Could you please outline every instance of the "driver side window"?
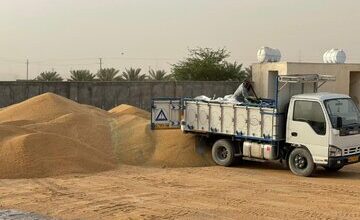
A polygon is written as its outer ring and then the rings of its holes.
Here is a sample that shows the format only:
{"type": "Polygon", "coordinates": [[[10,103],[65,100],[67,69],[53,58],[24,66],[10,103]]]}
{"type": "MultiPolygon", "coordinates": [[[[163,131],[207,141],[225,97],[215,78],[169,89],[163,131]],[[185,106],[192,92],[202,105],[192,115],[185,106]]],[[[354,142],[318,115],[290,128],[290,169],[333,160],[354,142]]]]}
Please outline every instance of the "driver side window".
{"type": "Polygon", "coordinates": [[[302,101],[298,100],[300,101],[295,101],[293,117],[294,122],[295,121],[299,121],[308,123],[318,135],[325,135],[326,133],[326,123],[324,114],[320,104],[318,102],[310,101],[302,101]]]}

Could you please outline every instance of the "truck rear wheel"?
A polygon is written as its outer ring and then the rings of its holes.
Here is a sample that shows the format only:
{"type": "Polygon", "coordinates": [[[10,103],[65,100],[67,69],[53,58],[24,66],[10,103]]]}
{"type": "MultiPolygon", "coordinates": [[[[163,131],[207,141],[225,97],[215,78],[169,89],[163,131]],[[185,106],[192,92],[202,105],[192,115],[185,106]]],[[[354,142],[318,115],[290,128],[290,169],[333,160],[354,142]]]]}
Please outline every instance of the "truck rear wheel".
{"type": "Polygon", "coordinates": [[[212,157],[216,164],[223,166],[229,166],[233,163],[234,159],[234,156],[235,152],[233,144],[231,141],[224,139],[220,139],[213,144],[212,149],[212,157]]]}
{"type": "Polygon", "coordinates": [[[290,153],[289,158],[289,167],[292,172],[296,175],[302,176],[306,177],[311,176],[315,168],[315,165],[313,161],[312,157],[310,153],[307,149],[301,148],[296,148],[290,153]]]}

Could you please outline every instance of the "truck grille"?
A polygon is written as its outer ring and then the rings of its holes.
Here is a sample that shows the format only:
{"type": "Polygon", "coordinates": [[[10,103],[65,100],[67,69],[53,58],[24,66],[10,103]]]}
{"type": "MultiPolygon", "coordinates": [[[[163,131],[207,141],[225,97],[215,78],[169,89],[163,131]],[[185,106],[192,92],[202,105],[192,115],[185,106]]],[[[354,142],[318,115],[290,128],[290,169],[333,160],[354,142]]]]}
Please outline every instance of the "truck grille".
{"type": "Polygon", "coordinates": [[[360,153],[360,146],[358,147],[351,147],[344,149],[343,150],[343,155],[345,156],[355,154],[360,153]]]}

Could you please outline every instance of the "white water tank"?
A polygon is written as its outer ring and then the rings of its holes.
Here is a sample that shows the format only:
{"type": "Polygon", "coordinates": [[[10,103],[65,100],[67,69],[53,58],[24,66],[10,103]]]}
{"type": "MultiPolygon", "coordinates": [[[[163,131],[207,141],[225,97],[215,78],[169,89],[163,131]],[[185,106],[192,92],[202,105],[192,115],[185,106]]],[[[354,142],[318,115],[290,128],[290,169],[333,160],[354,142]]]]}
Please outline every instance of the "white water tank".
{"type": "Polygon", "coordinates": [[[257,58],[259,63],[270,62],[279,62],[281,59],[281,54],[279,50],[277,49],[272,48],[268,47],[262,47],[258,50],[257,54],[257,58]]]}
{"type": "Polygon", "coordinates": [[[345,63],[346,59],[346,53],[341,49],[330,49],[332,50],[328,50],[324,53],[323,58],[324,63],[345,63]]]}

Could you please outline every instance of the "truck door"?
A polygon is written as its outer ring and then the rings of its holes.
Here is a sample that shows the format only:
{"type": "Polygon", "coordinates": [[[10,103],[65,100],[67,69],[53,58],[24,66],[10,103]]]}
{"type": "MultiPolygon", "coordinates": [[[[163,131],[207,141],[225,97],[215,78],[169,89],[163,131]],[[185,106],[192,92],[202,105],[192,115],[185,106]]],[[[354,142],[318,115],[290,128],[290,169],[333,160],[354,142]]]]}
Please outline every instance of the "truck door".
{"type": "Polygon", "coordinates": [[[328,127],[329,125],[326,121],[326,119],[322,105],[318,101],[302,100],[292,100],[289,108],[287,124],[286,137],[287,142],[292,144],[305,146],[309,150],[313,157],[315,163],[323,164],[327,164],[328,152],[328,146],[329,142],[328,137],[329,131],[328,127]]]}
{"type": "Polygon", "coordinates": [[[151,128],[154,129],[164,129],[168,128],[172,129],[176,128],[180,128],[181,124],[181,114],[182,108],[181,99],[179,98],[158,98],[152,100],[151,119],[151,128]]]}

